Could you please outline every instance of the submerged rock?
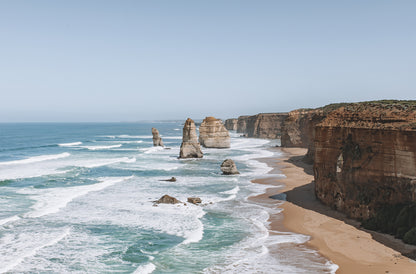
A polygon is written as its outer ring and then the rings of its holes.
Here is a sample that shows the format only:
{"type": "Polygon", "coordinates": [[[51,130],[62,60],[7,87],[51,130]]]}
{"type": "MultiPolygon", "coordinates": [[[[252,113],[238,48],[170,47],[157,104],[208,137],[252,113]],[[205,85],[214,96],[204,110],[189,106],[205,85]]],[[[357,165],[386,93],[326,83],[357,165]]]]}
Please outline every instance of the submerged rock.
{"type": "Polygon", "coordinates": [[[231,159],[226,159],[221,165],[221,170],[223,173],[223,175],[229,175],[240,174],[236,167],[236,166],[233,160],[231,159]]]}
{"type": "Polygon", "coordinates": [[[152,128],[153,141],[153,145],[156,146],[162,146],[162,147],[164,146],[163,143],[162,139],[159,134],[159,132],[156,128],[152,128]]]}
{"type": "Polygon", "coordinates": [[[230,148],[230,138],[228,130],[226,129],[221,120],[213,117],[206,117],[199,128],[199,141],[202,146],[209,148],[230,148]]]}
{"type": "Polygon", "coordinates": [[[179,158],[202,158],[203,154],[201,150],[200,145],[197,138],[196,131],[196,127],[194,122],[192,119],[188,118],[185,123],[183,130],[183,138],[182,143],[180,149],[180,153],[179,158]]]}
{"type": "Polygon", "coordinates": [[[163,196],[158,200],[154,203],[160,204],[158,203],[173,204],[181,203],[180,201],[175,198],[168,195],[165,195],[163,196]]]}
{"type": "Polygon", "coordinates": [[[175,182],[178,180],[174,177],[169,178],[171,179],[159,180],[162,181],[175,182]]]}
{"type": "Polygon", "coordinates": [[[187,200],[189,203],[198,204],[202,203],[201,199],[198,197],[191,197],[187,198],[187,200]]]}

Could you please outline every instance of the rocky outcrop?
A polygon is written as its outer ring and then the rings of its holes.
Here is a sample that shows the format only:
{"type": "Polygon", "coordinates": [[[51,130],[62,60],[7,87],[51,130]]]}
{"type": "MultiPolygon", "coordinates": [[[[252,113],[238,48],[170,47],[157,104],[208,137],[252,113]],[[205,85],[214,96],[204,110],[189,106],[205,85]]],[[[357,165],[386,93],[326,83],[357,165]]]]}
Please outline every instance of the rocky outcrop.
{"type": "Polygon", "coordinates": [[[237,131],[237,127],[238,119],[232,118],[231,119],[227,119],[224,124],[226,129],[228,130],[237,131]]]}
{"type": "Polygon", "coordinates": [[[169,179],[160,180],[160,181],[175,182],[178,180],[174,177],[172,177],[169,179]]]}
{"type": "Polygon", "coordinates": [[[187,200],[188,202],[194,204],[198,204],[202,203],[202,200],[198,197],[188,197],[187,200]]]}
{"type": "Polygon", "coordinates": [[[163,143],[162,139],[159,134],[159,132],[156,128],[152,128],[153,141],[153,145],[156,146],[162,146],[162,147],[164,146],[163,143]]]}
{"type": "Polygon", "coordinates": [[[202,146],[209,148],[230,148],[230,138],[229,133],[225,127],[222,123],[222,121],[213,117],[206,117],[203,121],[199,128],[199,141],[202,146]]]}
{"type": "Polygon", "coordinates": [[[375,215],[377,211],[386,206],[416,202],[416,101],[400,102],[382,101],[352,104],[345,104],[327,113],[326,117],[319,123],[315,127],[314,146],[311,151],[314,157],[314,168],[316,196],[324,203],[338,210],[345,212],[348,216],[359,219],[367,219],[375,215]]]}
{"type": "Polygon", "coordinates": [[[221,165],[221,170],[223,173],[223,175],[231,175],[240,174],[233,160],[231,159],[226,159],[221,165]]]}
{"type": "Polygon", "coordinates": [[[182,143],[180,149],[180,153],[179,158],[202,158],[203,154],[200,147],[196,133],[196,127],[194,122],[192,119],[188,118],[185,123],[184,127],[183,128],[183,136],[182,143]]]}
{"type": "Polygon", "coordinates": [[[168,195],[165,195],[160,198],[160,199],[155,202],[157,204],[163,203],[168,204],[174,204],[181,203],[180,201],[175,198],[168,195]]]}

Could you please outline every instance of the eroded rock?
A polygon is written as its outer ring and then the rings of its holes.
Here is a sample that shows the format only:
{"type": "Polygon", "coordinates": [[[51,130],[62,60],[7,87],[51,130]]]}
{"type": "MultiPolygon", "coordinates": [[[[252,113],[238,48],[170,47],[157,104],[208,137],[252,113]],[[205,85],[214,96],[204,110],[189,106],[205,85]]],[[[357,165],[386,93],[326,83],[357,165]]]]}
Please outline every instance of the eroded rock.
{"type": "Polygon", "coordinates": [[[229,175],[240,174],[233,160],[231,159],[226,159],[221,165],[221,170],[223,173],[223,175],[229,175]]]}
{"type": "Polygon", "coordinates": [[[175,198],[168,195],[165,195],[163,196],[158,200],[154,203],[161,204],[159,203],[170,204],[174,204],[181,203],[180,201],[175,198]]]}
{"type": "Polygon", "coordinates": [[[181,145],[179,158],[202,158],[203,154],[200,147],[196,133],[196,127],[194,122],[192,119],[188,118],[185,123],[183,130],[183,136],[182,143],[181,145]]]}
{"type": "Polygon", "coordinates": [[[174,177],[169,178],[171,179],[159,180],[161,181],[174,182],[175,182],[178,180],[174,177]]]}
{"type": "Polygon", "coordinates": [[[209,148],[230,148],[230,138],[228,130],[226,129],[221,120],[213,117],[206,117],[201,124],[199,128],[199,141],[202,146],[209,148]]]}
{"type": "Polygon", "coordinates": [[[159,134],[159,132],[156,128],[152,128],[153,141],[153,145],[156,146],[162,146],[162,147],[164,146],[163,143],[162,139],[159,134]]]}
{"type": "Polygon", "coordinates": [[[201,199],[198,197],[190,197],[186,199],[188,200],[187,201],[190,203],[194,204],[198,204],[202,203],[201,199]]]}

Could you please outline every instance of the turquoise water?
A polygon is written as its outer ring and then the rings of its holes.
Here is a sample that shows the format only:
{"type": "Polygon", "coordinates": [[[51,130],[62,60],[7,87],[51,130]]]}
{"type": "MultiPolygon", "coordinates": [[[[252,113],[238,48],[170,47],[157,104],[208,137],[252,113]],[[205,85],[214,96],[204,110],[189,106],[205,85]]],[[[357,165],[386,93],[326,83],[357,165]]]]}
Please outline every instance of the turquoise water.
{"type": "Polygon", "coordinates": [[[205,158],[178,160],[182,129],[182,122],[76,124],[0,124],[0,273],[227,273],[330,273],[335,267],[314,252],[301,245],[308,240],[307,236],[290,233],[280,233],[270,236],[267,227],[269,214],[278,214],[280,209],[252,203],[247,200],[248,196],[264,192],[264,186],[251,183],[252,179],[265,175],[270,168],[254,159],[279,155],[266,149],[272,145],[268,140],[241,138],[236,134],[232,134],[230,149],[203,149],[205,158]],[[187,197],[201,197],[202,205],[187,204],[154,206],[153,202],[167,193],[186,203],[187,197]],[[242,174],[237,176],[222,176],[219,167],[225,158],[233,158],[242,174]],[[152,146],[151,127],[157,127],[167,149],[152,146]],[[173,176],[177,178],[176,182],[159,181],[173,176]],[[271,254],[269,250],[276,248],[280,251],[271,254]]]}

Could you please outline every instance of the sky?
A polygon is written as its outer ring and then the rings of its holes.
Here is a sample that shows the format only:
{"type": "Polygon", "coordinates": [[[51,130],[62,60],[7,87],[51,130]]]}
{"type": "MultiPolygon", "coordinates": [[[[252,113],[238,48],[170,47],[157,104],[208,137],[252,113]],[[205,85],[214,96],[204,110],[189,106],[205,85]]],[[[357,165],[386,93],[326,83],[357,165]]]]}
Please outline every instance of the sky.
{"type": "Polygon", "coordinates": [[[264,0],[188,0],[108,1],[0,0],[0,122],[107,122],[199,118],[207,116],[229,118],[267,112],[284,112],[300,108],[311,108],[337,102],[352,102],[382,99],[416,99],[416,1],[354,0],[343,1],[305,0],[268,1],[264,0]]]}

